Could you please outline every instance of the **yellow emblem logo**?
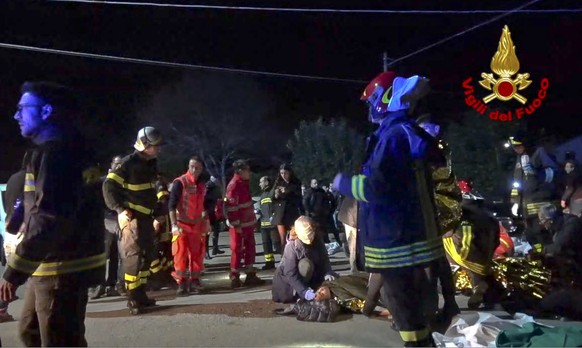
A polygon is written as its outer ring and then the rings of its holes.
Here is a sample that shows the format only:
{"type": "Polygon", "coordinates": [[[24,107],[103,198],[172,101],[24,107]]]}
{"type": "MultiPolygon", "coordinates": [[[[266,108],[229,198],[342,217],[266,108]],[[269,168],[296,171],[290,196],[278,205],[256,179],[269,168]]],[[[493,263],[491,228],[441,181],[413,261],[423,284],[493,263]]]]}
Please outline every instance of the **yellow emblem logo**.
{"type": "Polygon", "coordinates": [[[528,87],[532,81],[528,80],[531,74],[527,73],[519,74],[513,79],[512,76],[519,72],[520,66],[519,61],[515,52],[515,47],[511,38],[511,34],[506,24],[503,29],[498,48],[492,59],[490,67],[493,72],[499,76],[499,78],[495,78],[493,73],[481,73],[482,80],[478,83],[488,90],[493,92],[483,98],[483,102],[487,104],[494,99],[505,101],[515,99],[521,103],[526,105],[527,99],[518,93],[518,90],[522,90],[528,87]]]}

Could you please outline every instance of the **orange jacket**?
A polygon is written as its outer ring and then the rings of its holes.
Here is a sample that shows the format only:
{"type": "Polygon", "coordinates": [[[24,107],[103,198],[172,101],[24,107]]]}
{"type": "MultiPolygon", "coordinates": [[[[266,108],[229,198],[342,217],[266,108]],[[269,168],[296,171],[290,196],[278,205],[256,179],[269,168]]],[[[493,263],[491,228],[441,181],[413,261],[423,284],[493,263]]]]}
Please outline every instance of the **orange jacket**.
{"type": "Polygon", "coordinates": [[[174,184],[176,190],[180,191],[180,197],[176,207],[178,223],[181,225],[187,225],[192,227],[197,226],[202,226],[206,223],[207,215],[205,214],[204,199],[206,190],[205,185],[202,181],[198,180],[198,182],[189,172],[175,179],[174,184]],[[180,186],[176,185],[179,182],[180,186]]]}
{"type": "Polygon", "coordinates": [[[248,180],[244,180],[239,174],[235,174],[229,183],[226,190],[226,212],[230,225],[234,227],[241,227],[241,228],[253,226],[256,224],[256,218],[254,212],[253,201],[250,192],[250,185],[248,180]]]}

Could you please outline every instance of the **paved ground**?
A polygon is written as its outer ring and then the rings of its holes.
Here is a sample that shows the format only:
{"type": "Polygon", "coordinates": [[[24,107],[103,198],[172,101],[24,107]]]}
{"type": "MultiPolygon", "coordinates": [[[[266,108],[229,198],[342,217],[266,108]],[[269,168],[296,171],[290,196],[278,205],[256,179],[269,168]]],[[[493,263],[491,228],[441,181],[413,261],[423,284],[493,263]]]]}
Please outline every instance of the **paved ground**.
{"type": "MultiPolygon", "coordinates": [[[[345,315],[336,323],[304,323],[290,317],[280,317],[273,314],[273,309],[284,307],[270,302],[270,282],[273,272],[259,272],[260,276],[269,282],[264,286],[233,291],[229,289],[228,271],[229,252],[209,260],[203,281],[208,289],[207,293],[177,299],[173,290],[164,290],[149,294],[158,299],[159,306],[148,313],[135,317],[129,316],[122,297],[103,298],[89,303],[86,323],[89,346],[120,347],[124,346],[157,347],[183,347],[187,346],[210,347],[341,347],[353,346],[368,347],[391,346],[403,346],[398,334],[389,328],[389,321],[381,318],[368,318],[362,315],[345,315]]],[[[17,322],[0,323],[0,336],[5,347],[22,346],[17,335],[17,322]]],[[[345,255],[341,252],[331,257],[334,270],[346,274],[349,268],[345,255]]],[[[18,320],[23,300],[18,300],[10,305],[10,312],[18,320]]],[[[220,241],[227,252],[228,234],[222,232],[220,241]]],[[[466,308],[466,297],[459,296],[458,301],[462,308],[466,308]]],[[[264,259],[258,255],[256,266],[261,267],[264,259]]],[[[22,298],[24,288],[20,288],[17,294],[22,298]]],[[[260,245],[260,236],[256,234],[257,245],[260,245]]],[[[508,315],[498,311],[497,315],[508,315]]]]}

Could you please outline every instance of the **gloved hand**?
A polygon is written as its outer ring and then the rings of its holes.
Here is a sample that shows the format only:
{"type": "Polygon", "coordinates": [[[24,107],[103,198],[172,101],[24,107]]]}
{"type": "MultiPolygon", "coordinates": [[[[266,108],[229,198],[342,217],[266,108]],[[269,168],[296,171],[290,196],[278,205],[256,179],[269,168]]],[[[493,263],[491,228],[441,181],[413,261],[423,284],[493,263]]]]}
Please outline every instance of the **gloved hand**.
{"type": "Polygon", "coordinates": [[[315,293],[313,289],[309,288],[310,289],[307,289],[304,295],[305,300],[311,301],[315,299],[315,293]]]}
{"type": "Polygon", "coordinates": [[[332,274],[327,274],[324,276],[324,280],[327,281],[332,281],[336,279],[336,277],[332,274]]]}
{"type": "Polygon", "coordinates": [[[178,235],[182,234],[182,230],[177,224],[173,224],[172,226],[172,230],[171,231],[173,235],[178,235]]]}
{"type": "Polygon", "coordinates": [[[126,209],[122,213],[118,214],[118,223],[120,228],[123,228],[131,219],[131,215],[132,215],[130,211],[126,209]]]}
{"type": "Polygon", "coordinates": [[[535,174],[535,172],[533,166],[532,167],[531,163],[528,163],[524,165],[523,164],[522,169],[526,175],[531,175],[535,174]]]}
{"type": "Polygon", "coordinates": [[[518,211],[519,205],[516,203],[514,203],[511,209],[511,211],[514,216],[518,216],[518,211]]]}
{"type": "Polygon", "coordinates": [[[345,175],[341,173],[338,173],[334,178],[334,179],[332,183],[332,188],[337,191],[339,190],[339,186],[341,181],[345,175]]]}

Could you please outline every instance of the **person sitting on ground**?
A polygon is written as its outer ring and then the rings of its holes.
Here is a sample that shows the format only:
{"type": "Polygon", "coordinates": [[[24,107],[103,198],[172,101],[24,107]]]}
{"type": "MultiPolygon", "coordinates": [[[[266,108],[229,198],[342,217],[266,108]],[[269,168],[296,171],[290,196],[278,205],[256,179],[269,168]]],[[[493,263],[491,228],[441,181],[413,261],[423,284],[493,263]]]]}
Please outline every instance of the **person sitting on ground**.
{"type": "Polygon", "coordinates": [[[320,235],[316,235],[315,222],[311,219],[305,216],[300,216],[295,222],[290,234],[290,239],[287,241],[280,264],[274,274],[272,286],[272,298],[274,302],[285,303],[293,302],[299,298],[310,301],[315,299],[315,290],[326,280],[331,280],[335,279],[323,240],[320,235]]]}

